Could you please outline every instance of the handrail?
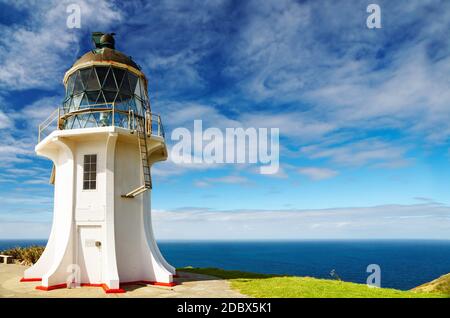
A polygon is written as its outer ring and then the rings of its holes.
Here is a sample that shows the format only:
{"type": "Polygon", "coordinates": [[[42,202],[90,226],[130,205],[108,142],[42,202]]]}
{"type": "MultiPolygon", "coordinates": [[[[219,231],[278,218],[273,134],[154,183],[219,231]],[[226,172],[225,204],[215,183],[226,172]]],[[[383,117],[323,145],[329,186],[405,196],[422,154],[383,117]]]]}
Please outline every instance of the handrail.
{"type": "MultiPolygon", "coordinates": [[[[89,113],[110,113],[111,115],[109,121],[105,126],[117,126],[129,129],[130,130],[136,130],[136,119],[144,120],[147,136],[157,136],[165,138],[163,126],[159,115],[146,111],[144,116],[134,113],[132,109],[125,110],[121,109],[118,109],[115,103],[105,103],[101,104],[94,104],[87,107],[69,112],[63,112],[60,106],[52,112],[49,117],[39,124],[38,131],[38,143],[42,140],[54,130],[71,129],[64,126],[72,116],[89,113]],[[125,121],[121,120],[116,124],[116,117],[118,113],[119,118],[126,119],[125,121]],[[51,127],[51,125],[56,121],[56,125],[51,127]]],[[[99,124],[96,120],[96,124],[99,125],[99,124]]]]}
{"type": "MultiPolygon", "coordinates": [[[[48,118],[44,120],[40,125],[39,123],[38,134],[38,142],[42,141],[41,140],[41,135],[44,130],[45,130],[57,117],[59,122],[60,113],[60,109],[59,107],[53,111],[48,118]]],[[[59,129],[59,125],[57,125],[57,129],[59,129]]]]}

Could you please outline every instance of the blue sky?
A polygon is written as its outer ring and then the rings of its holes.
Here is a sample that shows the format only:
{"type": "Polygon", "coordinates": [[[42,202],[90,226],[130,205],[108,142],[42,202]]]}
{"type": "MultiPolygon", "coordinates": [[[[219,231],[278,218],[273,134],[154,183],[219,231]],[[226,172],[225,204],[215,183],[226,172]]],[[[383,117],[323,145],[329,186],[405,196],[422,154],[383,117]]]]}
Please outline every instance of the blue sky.
{"type": "Polygon", "coordinates": [[[275,175],[260,175],[256,165],[244,164],[206,165],[178,165],[170,161],[154,166],[154,189],[152,193],[155,231],[159,239],[298,239],[321,238],[450,238],[450,145],[450,40],[450,2],[434,0],[406,1],[194,1],[0,1],[0,234],[0,238],[44,238],[48,237],[52,216],[52,186],[48,185],[51,162],[34,154],[38,123],[45,119],[63,98],[62,77],[77,57],[91,48],[90,33],[94,31],[115,32],[118,49],[133,57],[147,75],[153,111],[161,114],[167,135],[178,126],[192,129],[194,119],[202,119],[204,127],[280,127],[280,171],[275,175]],[[372,2],[381,6],[382,29],[368,29],[366,8],[372,2]],[[68,29],[66,8],[70,2],[81,6],[81,29],[68,29]]]}

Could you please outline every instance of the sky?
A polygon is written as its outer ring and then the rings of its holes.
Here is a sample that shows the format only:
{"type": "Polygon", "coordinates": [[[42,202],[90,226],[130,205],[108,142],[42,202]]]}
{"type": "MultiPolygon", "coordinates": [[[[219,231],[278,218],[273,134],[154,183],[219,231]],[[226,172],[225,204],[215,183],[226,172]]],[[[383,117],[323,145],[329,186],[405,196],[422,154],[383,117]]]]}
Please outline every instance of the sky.
{"type": "Polygon", "coordinates": [[[170,134],[178,127],[193,129],[194,120],[202,120],[204,128],[215,127],[223,131],[228,127],[280,128],[280,168],[277,174],[262,175],[257,164],[178,164],[170,159],[153,167],[152,211],[156,238],[163,240],[360,239],[414,238],[419,239],[450,239],[450,37],[450,2],[445,0],[357,1],[227,1],[223,0],[203,1],[8,1],[0,0],[0,179],[0,238],[47,238],[52,225],[53,186],[48,184],[52,162],[35,154],[37,127],[61,102],[64,96],[63,76],[77,58],[92,48],[90,34],[95,31],[116,32],[116,49],[133,57],[148,77],[152,111],[162,116],[169,152],[174,144],[170,134]],[[367,29],[367,5],[377,3],[381,10],[382,28],[367,29]],[[77,3],[81,9],[81,28],[68,29],[66,22],[68,4],[77,3]]]}

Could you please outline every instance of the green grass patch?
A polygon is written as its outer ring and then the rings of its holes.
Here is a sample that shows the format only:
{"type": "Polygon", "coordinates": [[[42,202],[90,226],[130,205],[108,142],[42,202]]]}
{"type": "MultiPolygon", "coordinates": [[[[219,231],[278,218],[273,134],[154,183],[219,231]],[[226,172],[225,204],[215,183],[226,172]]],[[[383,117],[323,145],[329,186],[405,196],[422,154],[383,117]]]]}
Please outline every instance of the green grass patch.
{"type": "Polygon", "coordinates": [[[450,295],[450,274],[446,274],[430,282],[424,284],[413,289],[416,291],[419,292],[434,292],[439,293],[446,294],[450,295]]]}
{"type": "Polygon", "coordinates": [[[245,295],[253,297],[270,298],[435,298],[450,297],[450,295],[446,294],[417,292],[411,291],[402,291],[394,289],[382,288],[371,288],[366,285],[336,280],[320,279],[308,277],[260,274],[237,271],[231,271],[214,268],[198,268],[187,267],[177,269],[182,272],[189,272],[213,276],[231,281],[232,288],[245,295]]]}

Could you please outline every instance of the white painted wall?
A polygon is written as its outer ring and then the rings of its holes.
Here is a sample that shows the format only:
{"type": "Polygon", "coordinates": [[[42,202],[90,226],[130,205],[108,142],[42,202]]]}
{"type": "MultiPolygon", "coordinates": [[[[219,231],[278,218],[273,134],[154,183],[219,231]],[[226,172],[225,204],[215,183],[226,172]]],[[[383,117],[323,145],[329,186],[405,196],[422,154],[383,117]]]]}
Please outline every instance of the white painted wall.
{"type": "Polygon", "coordinates": [[[90,140],[87,135],[86,141],[78,142],[76,146],[76,213],[75,215],[76,221],[87,221],[100,222],[105,220],[106,200],[106,175],[105,171],[106,167],[106,136],[102,136],[101,140],[90,140]],[[97,186],[95,190],[83,190],[83,170],[84,156],[90,154],[97,154],[97,186]]]}
{"type": "MultiPolygon", "coordinates": [[[[54,207],[54,220],[49,241],[42,257],[35,265],[24,273],[25,278],[42,278],[43,287],[65,283],[69,274],[66,270],[70,264],[80,263],[82,283],[98,283],[98,276],[89,273],[89,267],[101,268],[101,281],[114,289],[119,287],[119,283],[140,280],[164,282],[171,282],[176,270],[165,261],[158,249],[151,229],[150,206],[150,190],[133,199],[121,198],[122,195],[142,185],[142,169],[137,142],[137,137],[125,129],[114,127],[95,128],[55,131],[36,146],[37,153],[50,159],[55,163],[56,169],[54,207]],[[97,186],[95,190],[83,190],[83,163],[85,154],[97,154],[97,186]],[[88,255],[96,255],[90,250],[82,249],[79,233],[94,228],[102,244],[100,258],[88,255]],[[97,277],[92,282],[89,277],[97,277]]],[[[155,160],[165,160],[164,154],[161,150],[161,139],[152,137],[150,148],[157,149],[155,160]]]]}
{"type": "Polygon", "coordinates": [[[120,280],[125,282],[141,280],[164,282],[172,282],[172,276],[175,272],[165,267],[160,260],[160,256],[155,254],[160,252],[154,249],[156,243],[149,243],[146,232],[146,228],[149,224],[145,222],[145,214],[150,213],[150,190],[133,199],[122,198],[120,194],[125,194],[138,187],[142,184],[141,173],[142,175],[142,167],[140,161],[139,149],[135,143],[131,143],[119,141],[116,146],[115,176],[116,180],[115,185],[115,228],[117,259],[118,268],[120,280]]]}

